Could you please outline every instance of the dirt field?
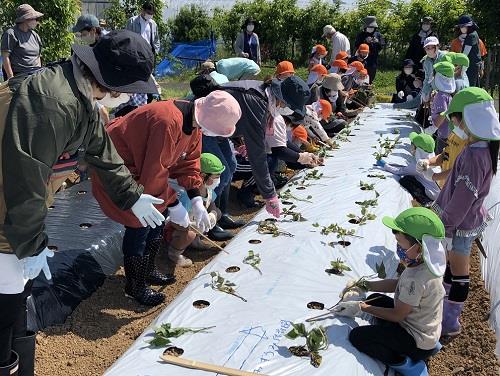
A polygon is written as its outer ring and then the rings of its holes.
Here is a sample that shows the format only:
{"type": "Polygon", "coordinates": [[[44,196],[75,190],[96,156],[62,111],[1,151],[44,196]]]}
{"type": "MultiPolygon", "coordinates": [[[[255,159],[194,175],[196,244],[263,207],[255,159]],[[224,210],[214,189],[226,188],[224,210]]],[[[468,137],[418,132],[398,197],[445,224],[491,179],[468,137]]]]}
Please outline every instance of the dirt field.
{"type": "MultiPolygon", "coordinates": [[[[217,251],[199,252],[188,252],[187,255],[194,260],[194,267],[189,269],[175,270],[177,281],[174,285],[168,286],[162,290],[167,298],[164,304],[156,308],[146,309],[133,301],[125,297],[123,293],[124,279],[123,270],[108,278],[100,289],[90,298],[82,303],[67,320],[64,325],[47,329],[37,336],[37,354],[36,375],[41,376],[79,376],[102,375],[104,371],[117,360],[158,314],[215,255],[217,251]]],[[[463,332],[461,336],[446,344],[441,352],[430,361],[430,374],[442,376],[499,376],[499,365],[494,354],[495,344],[494,334],[488,326],[489,299],[480,278],[479,259],[476,251],[473,258],[471,290],[462,318],[463,332]]],[[[232,207],[232,213],[249,220],[253,213],[232,207]]],[[[171,269],[165,259],[160,259],[160,268],[165,270],[171,269]]]]}

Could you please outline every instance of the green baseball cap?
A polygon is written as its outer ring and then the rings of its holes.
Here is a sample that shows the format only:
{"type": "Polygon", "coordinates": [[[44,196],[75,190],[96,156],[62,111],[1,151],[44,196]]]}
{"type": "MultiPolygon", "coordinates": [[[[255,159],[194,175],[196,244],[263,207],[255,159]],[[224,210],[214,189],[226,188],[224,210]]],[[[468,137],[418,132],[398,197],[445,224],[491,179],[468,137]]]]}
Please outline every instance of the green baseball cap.
{"type": "Polygon", "coordinates": [[[435,146],[435,142],[432,136],[424,133],[411,132],[409,136],[411,143],[417,147],[428,153],[432,153],[434,150],[435,146]]]}
{"type": "Polygon", "coordinates": [[[386,216],[382,219],[383,224],[392,229],[411,236],[420,242],[421,242],[424,235],[429,235],[435,238],[442,239],[445,237],[445,228],[440,218],[432,210],[421,207],[414,207],[401,212],[398,216],[394,218],[386,216]]]}
{"type": "Polygon", "coordinates": [[[441,61],[433,66],[434,70],[444,76],[449,78],[453,78],[454,76],[454,72],[455,68],[453,64],[451,62],[447,61],[441,61]]]}
{"type": "MultiPolygon", "coordinates": [[[[449,115],[453,113],[461,113],[465,124],[468,130],[476,137],[483,140],[500,140],[500,124],[498,119],[498,115],[495,109],[493,98],[484,89],[476,87],[469,87],[459,91],[458,93],[454,95],[446,112],[441,113],[449,119],[449,115]]],[[[450,122],[451,130],[453,127],[450,122]]]]}
{"type": "Polygon", "coordinates": [[[202,153],[200,158],[201,166],[201,172],[205,173],[206,174],[220,174],[225,170],[225,166],[223,165],[221,161],[216,155],[209,153],[202,153]]]}

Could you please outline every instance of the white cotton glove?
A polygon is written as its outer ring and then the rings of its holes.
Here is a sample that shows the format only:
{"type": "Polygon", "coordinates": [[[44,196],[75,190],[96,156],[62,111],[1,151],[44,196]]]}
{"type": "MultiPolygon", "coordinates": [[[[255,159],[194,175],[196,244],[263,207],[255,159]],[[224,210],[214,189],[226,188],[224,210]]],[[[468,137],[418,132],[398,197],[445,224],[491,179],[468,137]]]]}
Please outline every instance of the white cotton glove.
{"type": "Polygon", "coordinates": [[[192,208],[192,212],[196,226],[199,230],[203,233],[207,232],[210,228],[210,221],[208,213],[203,203],[201,196],[197,196],[191,199],[192,208]]]}
{"type": "Polygon", "coordinates": [[[418,173],[422,173],[428,169],[429,169],[429,165],[430,163],[428,159],[419,159],[417,162],[416,166],[416,170],[418,173]]]}
{"type": "Polygon", "coordinates": [[[306,152],[302,152],[304,153],[299,153],[298,163],[305,165],[314,165],[316,160],[316,156],[312,153],[306,152]]]}
{"type": "Polygon", "coordinates": [[[452,238],[450,238],[446,237],[446,238],[442,240],[442,244],[446,252],[447,251],[451,251],[452,249],[452,238]]]}
{"type": "Polygon", "coordinates": [[[407,96],[407,100],[406,101],[408,102],[414,99],[414,98],[411,94],[407,96]]]}
{"type": "Polygon", "coordinates": [[[161,204],[165,201],[147,194],[142,194],[131,209],[133,213],[139,220],[143,227],[147,227],[148,225],[153,228],[160,225],[165,219],[163,215],[152,205],[157,204],[161,204]]]}
{"type": "Polygon", "coordinates": [[[209,228],[210,229],[211,229],[216,226],[217,220],[217,215],[215,211],[210,211],[212,212],[208,213],[210,223],[209,228]]]}
{"type": "Polygon", "coordinates": [[[180,202],[176,205],[168,208],[170,221],[180,226],[185,228],[189,227],[190,223],[189,215],[187,211],[181,203],[180,202]]]}
{"type": "Polygon", "coordinates": [[[404,97],[404,92],[403,91],[399,91],[397,95],[400,99],[403,99],[404,97]]]}
{"type": "Polygon", "coordinates": [[[364,300],[366,297],[366,291],[363,289],[359,287],[352,287],[356,284],[356,280],[350,279],[352,280],[349,280],[345,287],[340,294],[339,297],[342,298],[342,301],[357,301],[364,300]]]}
{"type": "Polygon", "coordinates": [[[29,257],[22,259],[24,279],[34,279],[43,271],[47,280],[51,280],[52,276],[47,262],[47,258],[54,256],[54,252],[46,247],[41,253],[35,256],[29,257]]]}
{"type": "Polygon", "coordinates": [[[432,182],[433,181],[434,171],[433,172],[432,168],[428,168],[428,169],[422,172],[421,175],[426,179],[432,182]]]}
{"type": "Polygon", "coordinates": [[[331,310],[338,316],[352,317],[355,317],[360,315],[362,311],[361,310],[359,301],[350,301],[344,302],[345,301],[341,302],[331,310]]]}
{"type": "Polygon", "coordinates": [[[433,125],[430,126],[424,129],[424,133],[430,135],[434,134],[437,130],[437,127],[433,125]]]}

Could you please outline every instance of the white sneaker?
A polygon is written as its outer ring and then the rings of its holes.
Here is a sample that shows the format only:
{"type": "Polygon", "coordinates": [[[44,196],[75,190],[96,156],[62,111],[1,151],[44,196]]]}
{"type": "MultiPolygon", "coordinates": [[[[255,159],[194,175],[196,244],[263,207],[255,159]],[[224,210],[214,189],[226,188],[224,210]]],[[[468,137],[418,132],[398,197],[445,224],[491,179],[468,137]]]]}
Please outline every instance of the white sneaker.
{"type": "Polygon", "coordinates": [[[183,250],[177,250],[169,247],[168,254],[169,259],[173,261],[177,266],[182,267],[187,267],[185,268],[192,266],[193,264],[192,260],[189,259],[182,255],[183,250]]]}

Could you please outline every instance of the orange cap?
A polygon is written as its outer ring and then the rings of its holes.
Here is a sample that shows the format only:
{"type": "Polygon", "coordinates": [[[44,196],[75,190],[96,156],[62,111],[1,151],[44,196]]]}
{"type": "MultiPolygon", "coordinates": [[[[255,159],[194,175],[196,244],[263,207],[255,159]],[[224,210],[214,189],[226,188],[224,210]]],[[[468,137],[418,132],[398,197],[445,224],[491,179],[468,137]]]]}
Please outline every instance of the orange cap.
{"type": "Polygon", "coordinates": [[[364,65],[360,62],[359,61],[355,61],[351,63],[350,66],[354,68],[359,72],[360,72],[364,69],[364,65]]]}
{"type": "Polygon", "coordinates": [[[333,110],[332,108],[332,104],[327,100],[323,99],[320,99],[321,111],[321,113],[323,120],[327,120],[331,115],[333,110]]]}
{"type": "Polygon", "coordinates": [[[292,129],[292,133],[293,137],[305,142],[307,142],[308,136],[307,132],[304,126],[302,125],[298,125],[298,126],[292,129]]]}
{"type": "Polygon", "coordinates": [[[295,73],[295,71],[293,65],[290,61],[281,61],[281,62],[277,64],[275,74],[276,75],[288,73],[295,73]]]}
{"type": "Polygon", "coordinates": [[[361,77],[362,76],[366,76],[368,75],[368,71],[365,69],[363,69],[359,71],[361,77]]]}
{"type": "Polygon", "coordinates": [[[335,60],[333,64],[334,67],[337,67],[341,69],[346,69],[347,71],[348,67],[347,62],[344,60],[335,60]]]}
{"type": "Polygon", "coordinates": [[[349,57],[349,56],[346,51],[341,51],[336,55],[335,60],[343,60],[349,57]]]}
{"type": "Polygon", "coordinates": [[[368,44],[364,44],[364,43],[359,45],[358,50],[360,52],[364,52],[369,53],[369,48],[368,44]]]}
{"type": "Polygon", "coordinates": [[[315,46],[314,45],[313,52],[320,54],[318,55],[325,55],[327,54],[327,50],[326,49],[323,45],[319,44],[315,46]]]}
{"type": "Polygon", "coordinates": [[[321,64],[315,64],[311,69],[312,72],[315,72],[320,75],[327,75],[328,73],[326,67],[321,64]]]}

